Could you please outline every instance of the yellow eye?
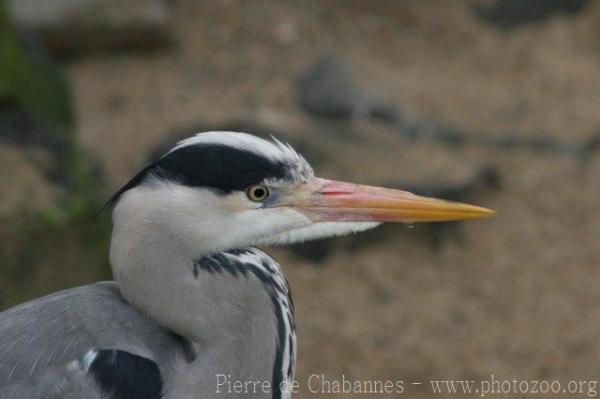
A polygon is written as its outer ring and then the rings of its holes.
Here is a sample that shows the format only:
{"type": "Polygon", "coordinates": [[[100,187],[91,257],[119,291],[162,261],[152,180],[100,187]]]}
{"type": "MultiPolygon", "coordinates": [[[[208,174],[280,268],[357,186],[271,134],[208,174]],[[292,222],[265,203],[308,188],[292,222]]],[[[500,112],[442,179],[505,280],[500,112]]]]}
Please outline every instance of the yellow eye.
{"type": "Polygon", "coordinates": [[[250,186],[246,191],[246,194],[248,198],[252,201],[257,202],[261,202],[265,200],[270,195],[269,191],[267,187],[262,185],[252,185],[254,186],[250,186]]]}

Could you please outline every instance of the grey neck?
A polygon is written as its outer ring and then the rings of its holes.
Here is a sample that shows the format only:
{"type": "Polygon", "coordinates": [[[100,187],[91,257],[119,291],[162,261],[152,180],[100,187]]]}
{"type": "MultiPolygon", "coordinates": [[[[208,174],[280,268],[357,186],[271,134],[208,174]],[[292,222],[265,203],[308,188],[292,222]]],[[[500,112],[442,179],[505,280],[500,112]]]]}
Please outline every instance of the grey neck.
{"type": "Polygon", "coordinates": [[[270,398],[290,397],[278,391],[281,380],[293,379],[295,356],[295,336],[293,332],[293,311],[287,283],[276,263],[258,251],[231,254],[222,253],[208,257],[189,254],[166,236],[147,228],[143,236],[115,223],[111,252],[111,265],[124,297],[158,323],[198,345],[200,350],[194,361],[186,366],[183,374],[179,369],[175,378],[179,383],[171,387],[170,397],[184,398],[193,397],[199,392],[215,392],[215,398],[239,397],[270,398]],[[243,396],[236,392],[233,385],[238,380],[246,384],[243,396]],[[222,260],[231,260],[230,265],[222,260]]]}

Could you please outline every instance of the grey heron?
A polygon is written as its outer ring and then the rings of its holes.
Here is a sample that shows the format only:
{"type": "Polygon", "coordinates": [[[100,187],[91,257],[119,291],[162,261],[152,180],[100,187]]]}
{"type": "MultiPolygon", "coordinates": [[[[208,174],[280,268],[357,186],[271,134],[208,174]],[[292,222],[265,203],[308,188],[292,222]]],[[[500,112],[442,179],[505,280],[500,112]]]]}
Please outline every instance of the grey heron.
{"type": "Polygon", "coordinates": [[[480,207],[417,196],[403,191],[316,178],[311,167],[290,145],[242,133],[206,131],[183,141],[132,178],[109,202],[114,206],[110,261],[116,282],[103,282],[61,291],[15,307],[0,314],[0,398],[177,398],[289,398],[294,377],[296,345],[293,305],[289,285],[278,263],[254,246],[280,244],[363,231],[384,222],[408,223],[473,219],[492,216],[493,212],[480,207]],[[240,391],[238,382],[245,383],[240,391]]]}

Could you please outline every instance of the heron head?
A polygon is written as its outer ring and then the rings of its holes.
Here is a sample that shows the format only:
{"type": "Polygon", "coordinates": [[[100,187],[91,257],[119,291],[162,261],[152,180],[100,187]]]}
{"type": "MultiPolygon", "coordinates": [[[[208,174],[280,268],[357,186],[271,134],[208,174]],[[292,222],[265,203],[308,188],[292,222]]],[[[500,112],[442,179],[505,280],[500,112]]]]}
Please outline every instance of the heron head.
{"type": "Polygon", "coordinates": [[[260,244],[282,244],[366,230],[384,222],[412,223],[472,219],[490,217],[494,212],[480,207],[422,197],[403,191],[329,180],[316,177],[307,161],[289,146],[276,140],[267,141],[248,134],[228,132],[206,132],[182,141],[162,157],[145,168],[117,193],[112,201],[116,203],[114,216],[115,224],[127,225],[127,234],[137,234],[141,231],[156,230],[165,238],[178,243],[182,250],[209,252],[260,244]]]}

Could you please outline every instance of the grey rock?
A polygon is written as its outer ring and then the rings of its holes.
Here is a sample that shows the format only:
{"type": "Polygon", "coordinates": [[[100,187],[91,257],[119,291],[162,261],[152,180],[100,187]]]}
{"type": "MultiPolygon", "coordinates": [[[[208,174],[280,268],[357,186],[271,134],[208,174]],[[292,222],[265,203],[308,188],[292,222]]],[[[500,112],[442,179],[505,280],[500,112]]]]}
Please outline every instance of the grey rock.
{"type": "Polygon", "coordinates": [[[169,42],[168,20],[170,15],[169,6],[160,0],[9,0],[17,26],[24,32],[37,36],[48,49],[60,56],[70,56],[91,52],[130,49],[148,49],[163,46],[169,42]]]}
{"type": "Polygon", "coordinates": [[[580,11],[588,2],[588,0],[496,0],[494,4],[485,5],[475,8],[476,15],[481,19],[488,23],[504,29],[510,29],[519,27],[526,24],[543,22],[555,14],[563,14],[569,16],[574,15],[580,11]]]}
{"type": "Polygon", "coordinates": [[[328,118],[347,118],[364,114],[369,109],[369,104],[364,95],[357,87],[347,67],[337,59],[331,56],[323,56],[315,62],[299,80],[300,103],[307,112],[317,116],[328,118]]]}
{"type": "Polygon", "coordinates": [[[522,149],[537,153],[544,153],[586,162],[599,147],[598,131],[593,132],[585,142],[558,140],[543,132],[535,135],[514,133],[510,132],[491,137],[475,132],[466,131],[449,126],[445,126],[430,118],[417,118],[409,117],[402,111],[402,107],[380,101],[363,92],[353,78],[349,67],[333,56],[322,56],[298,80],[298,89],[299,103],[305,112],[314,117],[340,121],[362,119],[370,121],[376,120],[395,129],[400,136],[412,140],[426,140],[440,142],[452,147],[467,146],[477,146],[507,151],[522,149]]]}
{"type": "Polygon", "coordinates": [[[391,125],[398,126],[403,133],[411,134],[410,129],[405,128],[406,122],[400,110],[376,98],[363,89],[355,80],[350,67],[345,64],[339,59],[331,55],[324,55],[317,59],[299,79],[297,87],[299,99],[299,103],[305,112],[315,117],[338,120],[351,119],[378,120],[391,125]]]}

